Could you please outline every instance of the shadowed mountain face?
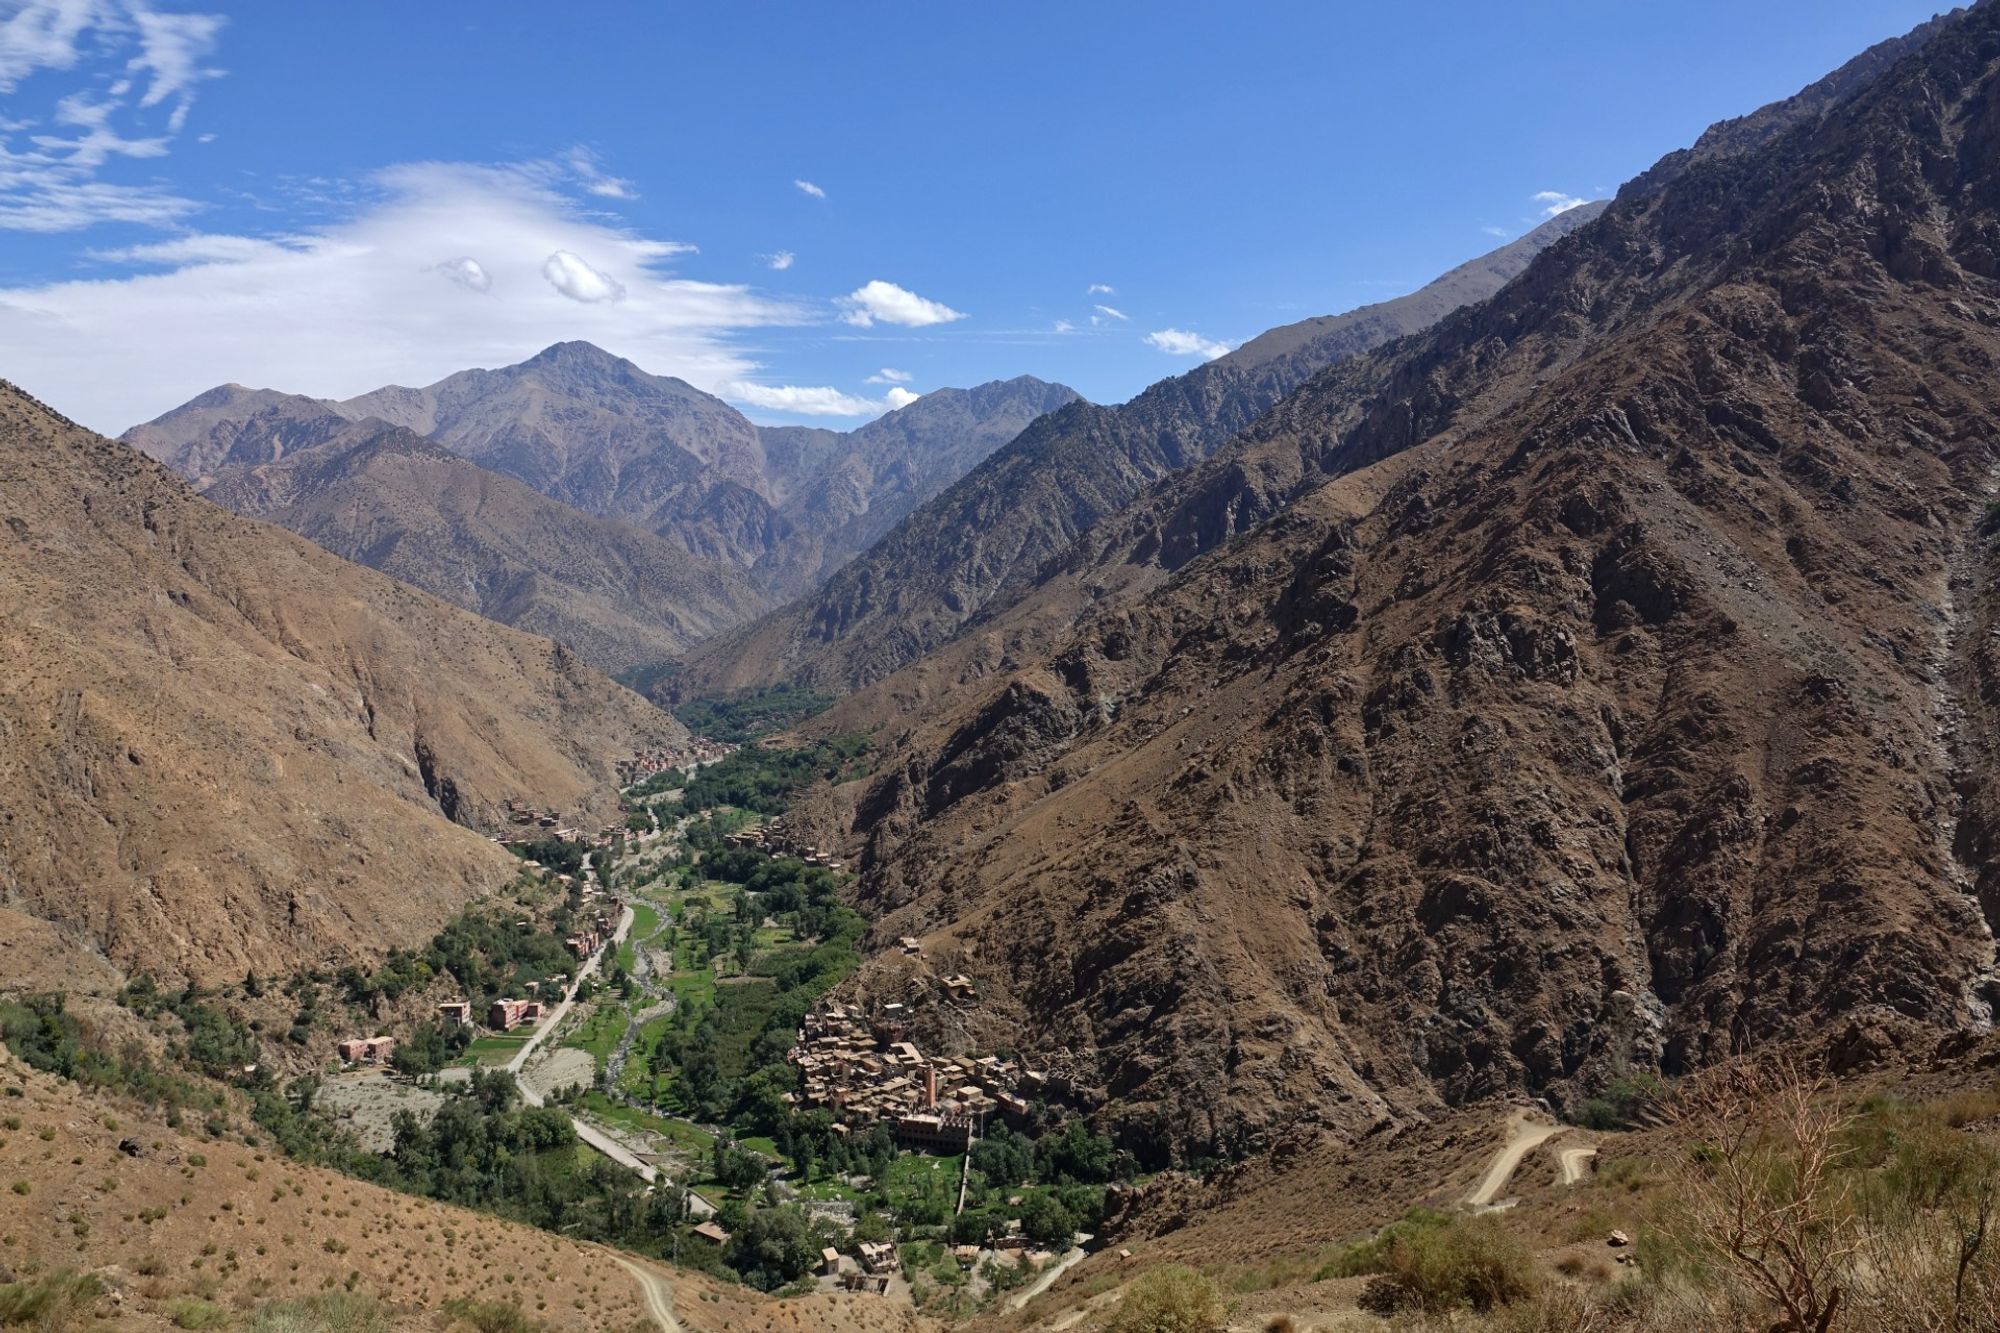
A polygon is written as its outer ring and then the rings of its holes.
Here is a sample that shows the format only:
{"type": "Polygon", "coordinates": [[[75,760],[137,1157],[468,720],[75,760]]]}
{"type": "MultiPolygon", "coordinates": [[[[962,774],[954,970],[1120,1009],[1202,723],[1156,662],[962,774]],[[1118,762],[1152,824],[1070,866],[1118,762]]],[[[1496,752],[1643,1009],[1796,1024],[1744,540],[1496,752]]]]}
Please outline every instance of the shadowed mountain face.
{"type": "MultiPolygon", "coordinates": [[[[1992,1023],[2000,894],[1997,531],[1985,515],[2000,469],[2000,10],[1988,5],[1932,25],[1665,161],[1489,301],[1319,374],[1211,459],[1159,483],[1076,545],[1036,591],[1009,608],[1019,654],[987,674],[933,679],[923,718],[886,733],[877,778],[825,800],[815,817],[863,843],[863,896],[881,938],[919,934],[939,969],[971,972],[984,996],[971,1037],[1037,1052],[1149,1154],[1242,1150],[1308,1120],[1351,1137],[1486,1094],[1528,1088],[1571,1108],[1628,1069],[1683,1071],[1776,1040],[1811,1044],[1841,1071],[1992,1023]]],[[[934,666],[928,662],[849,700],[827,725],[854,726],[934,666]]],[[[893,990],[892,964],[876,964],[868,984],[893,990]]]]}
{"type": "Polygon", "coordinates": [[[789,596],[810,587],[1043,413],[1076,400],[1073,390],[1026,377],[967,390],[941,389],[852,432],[756,426],[726,404],[672,377],[656,376],[585,342],[560,343],[513,367],[460,372],[425,388],[387,387],[340,403],[226,385],[127,433],[126,441],[204,486],[225,468],[266,464],[334,437],[346,422],[373,418],[406,428],[485,468],[520,481],[564,505],[658,534],[699,558],[743,572],[772,596],[789,596]]]}
{"type": "Polygon", "coordinates": [[[203,493],[234,512],[280,524],[345,558],[370,566],[493,620],[558,640],[604,671],[617,672],[680,654],[697,641],[752,614],[763,600],[745,575],[690,555],[678,546],[643,530],[581,513],[505,476],[484,469],[401,427],[370,420],[352,424],[323,443],[263,465],[223,468],[210,477],[203,493]]]}
{"type": "Polygon", "coordinates": [[[513,861],[473,828],[496,825],[510,797],[572,811],[610,813],[615,761],[640,747],[684,740],[684,729],[559,646],[485,621],[276,528],[232,515],[134,451],[75,427],[10,387],[0,387],[0,715],[0,936],[43,940],[34,959],[44,970],[101,955],[129,971],[214,983],[254,970],[273,976],[419,942],[468,900],[505,882],[513,861]]]}
{"type": "Polygon", "coordinates": [[[1043,417],[812,592],[787,607],[708,644],[692,657],[681,687],[699,693],[792,681],[843,690],[879,679],[944,643],[976,617],[1019,598],[1036,582],[1045,564],[1154,481],[1206,457],[1317,371],[1436,321],[1455,308],[1491,296],[1548,245],[1595,215],[1601,204],[1577,209],[1403,298],[1270,331],[1229,355],[1153,386],[1122,407],[1104,407],[1080,401],[1043,417]]]}

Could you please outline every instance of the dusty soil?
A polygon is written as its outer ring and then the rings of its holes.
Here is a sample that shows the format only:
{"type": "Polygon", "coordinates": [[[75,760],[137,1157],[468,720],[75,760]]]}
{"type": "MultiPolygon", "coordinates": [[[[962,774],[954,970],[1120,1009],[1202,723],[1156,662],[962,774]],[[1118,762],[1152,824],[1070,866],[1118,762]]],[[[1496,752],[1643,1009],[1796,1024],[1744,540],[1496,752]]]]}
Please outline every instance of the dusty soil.
{"type": "Polygon", "coordinates": [[[318,1094],[318,1104],[332,1113],[336,1120],[354,1132],[364,1148],[374,1152],[386,1152],[393,1144],[392,1116],[399,1110],[408,1110],[427,1122],[445,1100],[444,1095],[379,1071],[359,1071],[327,1077],[318,1094]]]}

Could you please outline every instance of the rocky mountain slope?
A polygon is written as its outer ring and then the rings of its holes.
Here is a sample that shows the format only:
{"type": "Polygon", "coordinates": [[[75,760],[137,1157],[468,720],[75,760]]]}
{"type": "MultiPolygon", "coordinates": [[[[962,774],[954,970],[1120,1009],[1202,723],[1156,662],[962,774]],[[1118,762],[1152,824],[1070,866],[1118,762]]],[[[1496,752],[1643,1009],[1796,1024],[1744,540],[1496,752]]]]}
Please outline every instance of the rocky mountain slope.
{"type": "Polygon", "coordinates": [[[8,386],[0,392],[0,723],[0,905],[15,919],[46,923],[45,942],[84,959],[100,953],[122,969],[208,981],[362,956],[423,939],[466,900],[505,881],[511,859],[469,826],[497,822],[499,804],[512,796],[567,810],[606,812],[617,758],[686,737],[677,723],[550,642],[504,628],[338,558],[285,531],[231,515],[129,448],[87,433],[8,386]]]}
{"type": "Polygon", "coordinates": [[[851,688],[880,678],[944,643],[977,616],[1024,596],[1050,560],[1157,479],[1204,459],[1295,387],[1324,367],[1431,324],[1455,308],[1491,296],[1544,248],[1595,215],[1601,205],[1591,204],[1564,214],[1510,244],[1467,263],[1407,297],[1274,329],[1217,361],[1156,384],[1125,405],[1106,407],[1080,401],[1040,419],[809,595],[700,649],[681,678],[685,690],[703,693],[793,681],[831,688],[851,688]]]}
{"type": "Polygon", "coordinates": [[[702,639],[755,613],[763,599],[744,574],[689,555],[675,543],[628,525],[583,514],[503,475],[486,470],[407,430],[372,420],[349,424],[321,443],[256,466],[222,466],[207,478],[203,494],[235,512],[283,525],[342,557],[369,566],[492,620],[560,641],[595,666],[613,673],[680,654],[702,639]]]}
{"type": "MultiPolygon", "coordinates": [[[[1986,511],[2000,464],[2000,11],[1985,5],[1914,34],[1647,175],[1488,302],[1318,375],[1212,460],[1167,480],[1090,536],[1036,596],[1062,600],[1047,646],[982,680],[937,682],[926,718],[885,736],[879,777],[819,810],[863,845],[863,894],[882,938],[918,933],[939,969],[972,972],[986,1000],[955,1031],[1041,1053],[1147,1155],[1240,1150],[1307,1123],[1350,1137],[1488,1094],[1527,1088],[1569,1107],[1628,1070],[1680,1071],[1773,1041],[1810,1042],[1843,1069],[1993,1021],[2000,798],[1992,793],[1996,531],[1986,511]]],[[[906,964],[886,958],[871,984],[904,990],[906,964]]]]}
{"type": "Polygon", "coordinates": [[[653,375],[586,342],[559,343],[517,366],[460,372],[423,389],[392,386],[337,403],[227,384],[126,433],[125,440],[204,486],[224,467],[266,464],[339,434],[345,422],[374,418],[408,429],[568,506],[660,534],[696,556],[747,573],[774,598],[809,588],[1044,412],[1076,400],[1074,391],[1029,377],[931,393],[854,431],[757,427],[725,403],[674,378],[653,375]]]}

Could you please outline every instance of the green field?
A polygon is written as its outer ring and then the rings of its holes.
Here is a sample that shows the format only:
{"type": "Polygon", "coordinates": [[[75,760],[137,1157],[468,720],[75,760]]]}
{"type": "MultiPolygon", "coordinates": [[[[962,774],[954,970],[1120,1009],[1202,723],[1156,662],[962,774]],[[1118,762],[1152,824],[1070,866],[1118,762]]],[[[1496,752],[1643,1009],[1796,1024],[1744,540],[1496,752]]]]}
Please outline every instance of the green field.
{"type": "Polygon", "coordinates": [[[483,1065],[497,1065],[507,1063],[530,1038],[526,1036],[500,1035],[487,1035],[475,1038],[466,1049],[461,1062],[483,1065]]]}
{"type": "Polygon", "coordinates": [[[562,1042],[562,1046],[587,1051],[592,1055],[598,1069],[602,1070],[625,1030],[628,1019],[626,1010],[610,999],[595,1007],[587,1019],[562,1042]]]}

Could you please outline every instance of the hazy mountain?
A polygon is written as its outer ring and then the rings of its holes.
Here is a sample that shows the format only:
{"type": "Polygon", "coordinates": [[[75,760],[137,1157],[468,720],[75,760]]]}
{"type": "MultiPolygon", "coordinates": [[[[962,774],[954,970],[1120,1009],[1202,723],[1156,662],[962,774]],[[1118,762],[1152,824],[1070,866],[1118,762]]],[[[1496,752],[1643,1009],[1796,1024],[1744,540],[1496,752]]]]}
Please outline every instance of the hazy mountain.
{"type": "Polygon", "coordinates": [[[697,650],[679,686],[696,694],[792,681],[839,689],[877,680],[945,642],[988,607],[1017,598],[1033,584],[1045,564],[1153,481],[1203,459],[1317,370],[1431,324],[1453,309],[1493,294],[1544,248],[1597,214],[1601,203],[1573,210],[1402,298],[1273,330],[1222,358],[1156,384],[1125,405],[1106,407],[1079,401],[1041,418],[806,597],[697,650]]]}
{"type": "Polygon", "coordinates": [[[125,969],[218,982],[254,968],[273,976],[422,940],[467,900],[504,882],[511,859],[469,826],[494,825],[508,797],[576,811],[609,811],[614,762],[639,747],[686,736],[674,721],[551,642],[501,627],[335,556],[281,529],[232,515],[134,451],[73,426],[9,386],[0,389],[0,654],[7,661],[0,696],[0,898],[8,911],[53,926],[48,937],[80,958],[101,953],[125,969]]]}
{"type": "Polygon", "coordinates": [[[758,428],[728,405],[672,377],[655,376],[586,342],[560,343],[513,367],[459,372],[425,388],[390,387],[338,402],[225,385],[126,433],[125,440],[199,483],[224,466],[266,463],[334,436],[344,420],[379,419],[415,432],[488,469],[510,476],[571,507],[649,530],[695,555],[747,572],[768,592],[786,596],[810,587],[1047,410],[1077,399],[1073,391],[1028,377],[961,390],[939,390],[848,433],[800,427],[758,428]]]}
{"type": "MultiPolygon", "coordinates": [[[[1046,646],[981,678],[933,672],[924,714],[883,737],[876,777],[816,810],[823,834],[862,842],[862,900],[879,938],[924,934],[926,956],[976,973],[983,998],[969,1039],[1061,1054],[1068,1080],[1149,1154],[1243,1151],[1316,1120],[1351,1140],[1482,1096],[1530,1090],[1568,1109],[1632,1069],[1677,1072],[1779,1042],[1823,1053],[1838,1072],[1992,1024],[1999,917],[2000,599],[1986,499],[2000,466],[2000,407],[1989,390],[2000,330],[2000,8],[1983,6],[1922,30],[1657,168],[1489,300],[1314,377],[1214,458],[1163,481],[1090,534],[1009,616],[1026,625],[1048,598],[1046,646]]],[[[926,662],[846,702],[829,727],[889,719],[926,662]]],[[[870,975],[885,994],[901,984],[892,962],[870,975]]]]}
{"type": "Polygon", "coordinates": [[[323,443],[258,466],[221,468],[210,476],[203,493],[235,512],[281,524],[341,556],[381,571],[494,620],[558,640],[601,669],[616,672],[679,654],[710,634],[753,615],[763,600],[744,574],[694,556],[654,534],[561,505],[520,482],[479,467],[409,430],[372,420],[351,424],[323,443]]]}

